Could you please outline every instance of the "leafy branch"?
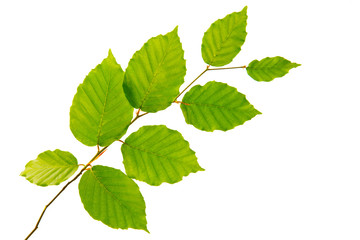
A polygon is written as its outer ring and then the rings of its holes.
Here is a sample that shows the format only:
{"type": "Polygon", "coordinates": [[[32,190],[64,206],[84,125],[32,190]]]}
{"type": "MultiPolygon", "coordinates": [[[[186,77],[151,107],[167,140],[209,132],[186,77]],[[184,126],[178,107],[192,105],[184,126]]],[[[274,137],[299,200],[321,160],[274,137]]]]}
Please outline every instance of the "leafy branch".
{"type": "MultiPolygon", "coordinates": [[[[64,186],[55,196],[45,207],[42,212],[34,228],[25,239],[25,240],[29,239],[32,234],[36,231],[45,212],[50,205],[54,202],[67,187],[76,180],[90,167],[92,163],[100,157],[107,149],[111,144],[110,145],[103,147],[100,151],[99,147],[97,152],[91,160],[82,168],[78,174],[69,181],[64,186]]],[[[129,126],[135,122],[139,118],[148,114],[148,112],[141,114],[140,113],[140,109],[137,110],[135,116],[130,123],[129,126]]],[[[124,143],[123,141],[119,139],[120,142],[124,143]]]]}
{"type": "Polygon", "coordinates": [[[168,128],[164,125],[144,126],[129,135],[125,140],[121,140],[131,125],[138,119],[150,113],[154,113],[168,108],[172,103],[178,103],[187,123],[202,131],[229,130],[241,125],[261,113],[235,88],[225,83],[214,81],[207,82],[204,86],[199,85],[191,86],[203,75],[209,71],[239,69],[245,69],[250,77],[257,81],[269,82],[285,75],[293,68],[300,66],[281,57],[274,57],[255,60],[245,66],[226,67],[240,51],[247,35],[246,29],[247,21],[247,6],[242,11],[232,13],[214,22],[204,34],[201,47],[202,57],[207,66],[201,73],[180,92],[186,73],[186,63],[182,46],[176,27],[169,33],[151,38],[132,57],[125,72],[118,63],[110,50],[107,57],[88,74],[78,88],[70,110],[70,128],[75,138],[85,145],[97,147],[97,152],[87,164],[78,164],[77,160],[71,153],[57,149],[53,151],[48,150],[38,155],[36,159],[27,163],[21,175],[31,182],[40,186],[57,185],[69,179],[82,166],[81,170],[71,179],[62,188],[44,208],[34,228],[25,239],[29,239],[37,229],[47,209],[61,194],[67,187],[81,176],[79,184],[79,194],[84,207],[91,217],[113,228],[127,229],[128,228],[141,229],[148,232],[144,200],[134,179],[156,186],[166,183],[174,184],[190,174],[205,170],[199,165],[195,153],[180,132],[168,128]],[[121,150],[126,174],[118,169],[93,164],[115,140],[122,143],[121,150]],[[183,98],[178,100],[184,94],[183,98]]]}

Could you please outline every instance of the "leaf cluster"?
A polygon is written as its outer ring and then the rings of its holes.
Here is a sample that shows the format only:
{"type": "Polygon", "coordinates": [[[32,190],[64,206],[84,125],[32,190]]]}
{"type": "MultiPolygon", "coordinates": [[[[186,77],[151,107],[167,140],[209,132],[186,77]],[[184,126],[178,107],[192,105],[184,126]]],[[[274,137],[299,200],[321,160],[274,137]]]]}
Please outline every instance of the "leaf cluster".
{"type": "MultiPolygon", "coordinates": [[[[227,131],[245,123],[260,113],[236,88],[217,81],[211,81],[202,86],[198,85],[191,87],[196,80],[208,71],[242,68],[246,70],[249,76],[255,80],[268,82],[283,76],[299,65],[280,57],[265,58],[259,61],[255,60],[246,66],[222,68],[231,62],[240,51],[246,39],[247,6],[242,11],[232,13],[214,22],[204,34],[201,47],[202,58],[207,65],[203,72],[180,92],[179,90],[185,81],[186,63],[177,27],[165,35],[159,35],[150,39],[133,55],[125,71],[120,67],[110,49],[107,57],[88,74],[78,88],[70,109],[70,128],[75,138],[86,146],[98,146],[97,154],[80,171],[71,182],[81,176],[79,184],[79,193],[84,207],[91,217],[111,227],[124,229],[131,228],[148,231],[147,225],[144,199],[134,179],[155,186],[165,183],[177,183],[190,174],[205,170],[199,164],[197,158],[188,141],[184,139],[181,133],[164,125],[144,126],[129,135],[125,140],[121,140],[132,123],[144,115],[164,110],[174,103],[179,104],[186,122],[199,130],[211,132],[215,130],[227,131]],[[91,164],[115,141],[122,142],[121,152],[126,173],[111,167],[91,164]],[[185,93],[181,101],[177,100],[185,93]]],[[[40,186],[57,185],[71,177],[78,169],[79,165],[76,158],[71,153],[58,150],[53,151],[47,150],[26,165],[21,175],[31,182],[40,186]]]]}

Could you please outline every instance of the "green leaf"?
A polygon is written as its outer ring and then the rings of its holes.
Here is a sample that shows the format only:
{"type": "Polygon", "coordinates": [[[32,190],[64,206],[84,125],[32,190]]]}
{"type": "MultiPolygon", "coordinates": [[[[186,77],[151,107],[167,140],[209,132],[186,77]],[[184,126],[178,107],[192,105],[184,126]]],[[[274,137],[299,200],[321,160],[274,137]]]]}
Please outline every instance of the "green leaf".
{"type": "Polygon", "coordinates": [[[110,227],[117,229],[119,228],[124,229],[132,228],[144,230],[148,232],[146,225],[147,225],[145,209],[145,203],[143,198],[136,183],[123,173],[120,170],[109,167],[96,165],[89,170],[81,177],[79,184],[79,194],[84,207],[91,217],[102,222],[110,227]]]}
{"type": "Polygon", "coordinates": [[[214,66],[223,66],[230,63],[233,59],[240,51],[242,46],[245,41],[247,33],[246,31],[247,19],[247,7],[244,7],[242,11],[232,13],[228,15],[222,19],[215,21],[205,33],[202,40],[202,44],[201,48],[203,60],[208,64],[214,66]]]}
{"type": "Polygon", "coordinates": [[[63,151],[57,149],[54,151],[46,151],[38,155],[36,159],[31,161],[26,164],[25,169],[20,175],[25,177],[30,182],[40,186],[57,185],[71,177],[75,173],[78,168],[78,163],[76,158],[69,152],[63,151]]]}
{"type": "Polygon", "coordinates": [[[87,75],[83,83],[79,85],[70,110],[70,127],[73,134],[79,141],[88,146],[96,146],[94,145],[106,146],[119,139],[125,134],[133,116],[133,109],[126,98],[122,88],[124,73],[120,65],[116,61],[110,50],[109,51],[108,57],[87,75]]]}
{"type": "Polygon", "coordinates": [[[136,132],[131,134],[125,141],[121,148],[124,160],[125,169],[128,176],[147,183],[151,185],[159,185],[164,182],[171,183],[175,183],[181,181],[183,177],[195,172],[204,170],[199,165],[194,151],[190,149],[189,144],[178,131],[172,130],[163,125],[157,125],[155,126],[146,126],[142,127],[136,132]]]}
{"type": "Polygon", "coordinates": [[[246,121],[251,119],[258,114],[262,114],[249,103],[243,94],[239,93],[236,88],[230,86],[224,83],[212,81],[203,86],[197,85],[193,87],[190,91],[186,93],[182,101],[181,108],[184,116],[187,123],[192,125],[201,130],[207,131],[211,132],[215,130],[221,130],[226,131],[232,129],[237,126],[242,124],[246,121]]]}
{"type": "Polygon", "coordinates": [[[148,112],[156,112],[164,109],[171,105],[172,102],[179,92],[179,88],[184,81],[184,77],[186,73],[186,63],[184,59],[184,52],[177,31],[177,26],[172,32],[152,38],[146,42],[142,48],[134,54],[128,65],[125,75],[124,86],[124,90],[129,101],[134,108],[139,108],[143,111],[148,112]]]}
{"type": "Polygon", "coordinates": [[[278,57],[271,57],[273,58],[268,57],[261,60],[260,61],[256,60],[252,61],[246,69],[249,76],[253,78],[254,80],[259,81],[264,81],[268,82],[273,80],[273,79],[281,77],[285,75],[289,72],[290,69],[300,66],[300,64],[294,63],[293,63],[282,57],[276,56],[278,57]]]}

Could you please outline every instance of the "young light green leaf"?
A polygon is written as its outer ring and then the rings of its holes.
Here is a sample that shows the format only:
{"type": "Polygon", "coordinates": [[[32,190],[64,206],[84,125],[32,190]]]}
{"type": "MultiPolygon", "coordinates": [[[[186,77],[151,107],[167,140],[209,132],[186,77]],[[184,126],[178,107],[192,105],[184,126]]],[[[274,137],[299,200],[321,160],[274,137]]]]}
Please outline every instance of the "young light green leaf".
{"type": "Polygon", "coordinates": [[[192,125],[201,130],[207,131],[211,132],[215,130],[221,130],[226,131],[232,129],[237,126],[242,124],[246,121],[251,119],[261,113],[257,110],[247,100],[244,95],[238,92],[235,88],[223,83],[212,81],[203,86],[197,85],[193,87],[190,91],[186,93],[182,101],[181,108],[184,116],[187,123],[192,125]]]}
{"type": "Polygon", "coordinates": [[[69,152],[63,151],[57,149],[54,151],[46,151],[38,155],[36,159],[31,161],[26,164],[25,169],[20,175],[25,177],[30,182],[40,186],[57,185],[71,177],[75,173],[78,168],[78,163],[76,158],[69,152]]]}
{"type": "Polygon", "coordinates": [[[183,177],[195,172],[204,170],[199,165],[194,151],[190,149],[189,144],[178,131],[172,130],[163,125],[157,125],[155,126],[146,126],[142,127],[136,132],[131,134],[125,141],[121,148],[124,160],[123,162],[128,176],[147,183],[151,185],[159,185],[164,182],[171,183],[175,183],[181,181],[183,177]]]}
{"type": "Polygon", "coordinates": [[[273,80],[273,79],[281,77],[285,75],[289,72],[290,69],[300,66],[300,64],[290,62],[290,61],[282,57],[276,56],[278,57],[271,57],[273,58],[268,57],[261,60],[260,61],[256,60],[252,61],[246,69],[249,76],[253,78],[254,80],[259,81],[264,81],[268,82],[273,80]]]}
{"type": "Polygon", "coordinates": [[[156,112],[164,109],[171,105],[172,102],[179,92],[179,88],[184,81],[184,77],[186,73],[186,63],[184,59],[184,51],[178,35],[176,27],[172,32],[152,38],[146,42],[142,48],[134,54],[128,65],[125,73],[124,88],[125,93],[129,101],[134,108],[139,108],[143,111],[148,112],[156,112]]]}
{"type": "Polygon", "coordinates": [[[96,146],[94,145],[106,146],[119,139],[125,134],[133,116],[133,108],[129,103],[123,91],[123,81],[124,73],[120,65],[116,61],[110,50],[108,56],[100,64],[87,75],[83,83],[79,85],[70,110],[70,127],[73,134],[79,141],[88,146],[96,146]]]}
{"type": "Polygon", "coordinates": [[[229,64],[233,59],[240,51],[242,46],[245,41],[247,34],[246,30],[247,20],[247,7],[244,7],[242,11],[238,12],[231,13],[222,19],[215,21],[205,33],[202,40],[202,44],[201,48],[203,60],[208,64],[214,66],[223,66],[229,64]]]}
{"type": "Polygon", "coordinates": [[[145,209],[145,203],[143,198],[136,183],[123,173],[120,170],[109,167],[96,165],[89,170],[81,177],[79,184],[79,194],[84,207],[91,217],[102,222],[110,227],[117,229],[126,229],[131,228],[144,230],[148,232],[146,225],[147,225],[145,209]]]}

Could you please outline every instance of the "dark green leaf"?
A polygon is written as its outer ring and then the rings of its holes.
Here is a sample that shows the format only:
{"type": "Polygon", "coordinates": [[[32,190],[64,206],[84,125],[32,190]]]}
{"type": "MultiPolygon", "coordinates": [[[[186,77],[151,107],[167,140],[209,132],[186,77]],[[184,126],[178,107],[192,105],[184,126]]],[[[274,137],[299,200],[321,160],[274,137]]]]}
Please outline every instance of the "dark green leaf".
{"type": "Polygon", "coordinates": [[[124,73],[120,65],[116,61],[110,50],[108,57],[100,64],[88,74],[83,83],[79,85],[70,110],[70,127],[73,134],[79,141],[88,146],[96,146],[94,145],[106,146],[119,139],[125,134],[133,116],[133,109],[126,98],[122,88],[124,73]]]}
{"type": "Polygon", "coordinates": [[[148,112],[156,112],[164,109],[171,105],[172,102],[179,92],[179,88],[184,81],[184,77],[186,73],[186,67],[184,57],[184,53],[177,31],[177,26],[172,32],[152,38],[146,42],[142,48],[133,55],[126,70],[124,84],[124,90],[129,101],[134,108],[139,108],[143,111],[148,112]]]}
{"type": "Polygon", "coordinates": [[[192,125],[201,130],[208,131],[221,130],[226,131],[244,123],[246,121],[251,119],[258,114],[262,114],[249,103],[243,94],[239,93],[235,88],[223,83],[212,81],[203,86],[195,85],[190,91],[186,93],[182,101],[181,108],[184,116],[187,123],[192,125]]]}
{"type": "Polygon", "coordinates": [[[143,198],[136,183],[118,169],[98,165],[93,167],[82,176],[79,185],[79,193],[84,207],[91,217],[102,222],[110,227],[118,229],[118,228],[125,229],[131,228],[144,230],[148,232],[146,225],[147,225],[145,210],[145,203],[143,198]]]}
{"type": "Polygon", "coordinates": [[[164,182],[171,183],[175,183],[181,181],[183,177],[195,172],[203,170],[199,165],[194,151],[190,149],[189,144],[178,131],[172,130],[163,125],[158,125],[156,126],[145,126],[141,128],[136,132],[131,134],[125,141],[121,148],[123,155],[126,172],[128,176],[145,182],[151,185],[159,185],[164,182]]]}
{"type": "Polygon", "coordinates": [[[40,186],[57,185],[71,177],[75,173],[78,168],[78,163],[76,158],[69,152],[63,151],[57,149],[54,151],[46,151],[38,155],[36,159],[31,161],[26,164],[25,169],[20,175],[23,176],[29,181],[35,184],[40,186]]]}
{"type": "Polygon", "coordinates": [[[273,80],[273,79],[281,77],[285,75],[289,72],[290,69],[300,66],[300,64],[294,63],[293,63],[282,57],[277,56],[279,57],[271,57],[273,58],[268,57],[261,60],[260,61],[256,60],[252,61],[246,69],[249,76],[253,78],[254,80],[259,81],[264,81],[268,82],[273,80]]]}
{"type": "Polygon", "coordinates": [[[205,33],[203,37],[201,49],[202,53],[203,60],[208,64],[214,66],[223,66],[230,63],[233,59],[240,51],[242,46],[245,41],[247,33],[246,31],[247,19],[247,7],[244,7],[242,11],[238,12],[231,13],[222,19],[215,21],[205,33]]]}

